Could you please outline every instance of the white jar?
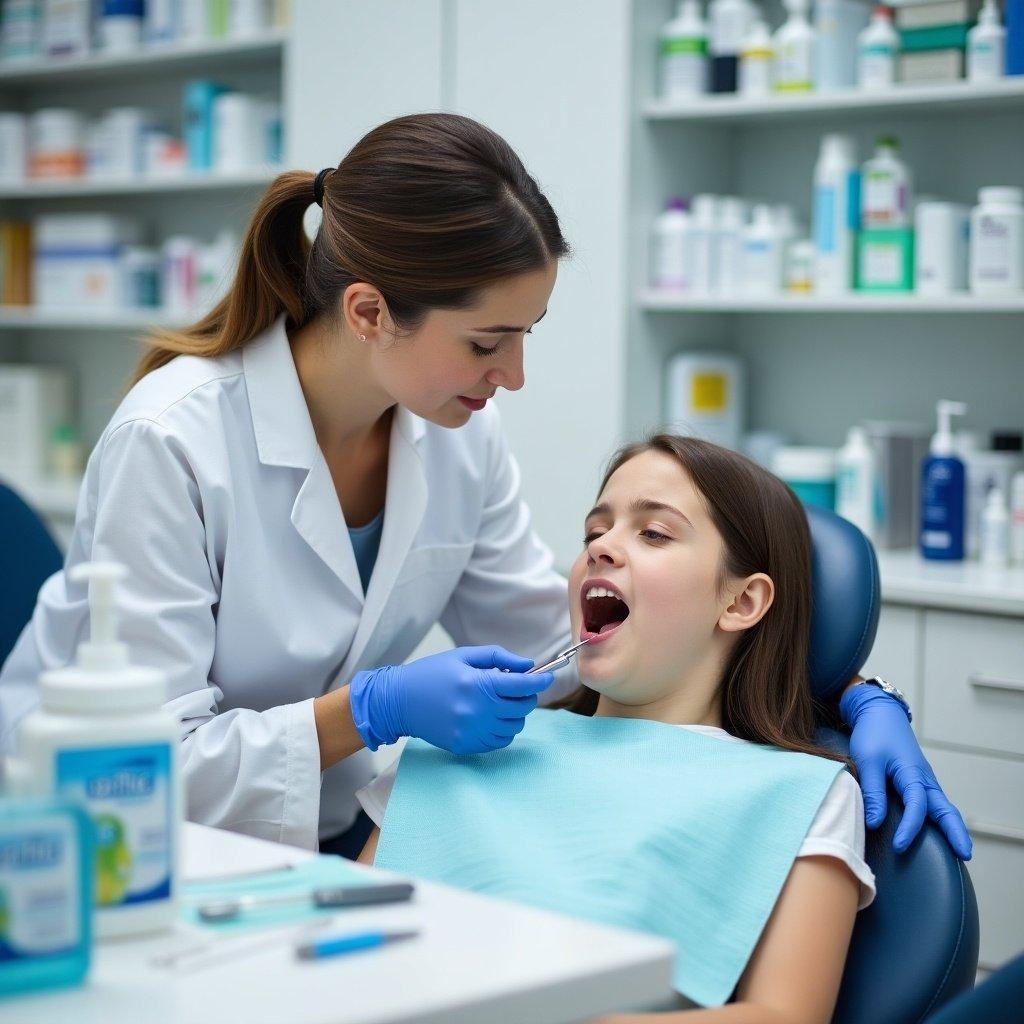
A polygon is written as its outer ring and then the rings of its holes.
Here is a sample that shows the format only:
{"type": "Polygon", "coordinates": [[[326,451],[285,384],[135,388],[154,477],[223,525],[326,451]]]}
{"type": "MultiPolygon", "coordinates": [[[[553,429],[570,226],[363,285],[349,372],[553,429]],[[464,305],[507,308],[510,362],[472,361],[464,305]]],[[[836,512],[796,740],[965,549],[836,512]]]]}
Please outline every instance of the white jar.
{"type": "Polygon", "coordinates": [[[761,296],[777,294],[781,290],[783,279],[783,240],[780,236],[778,226],[769,206],[762,204],[754,207],[750,224],[743,231],[742,287],[744,294],[761,296]]]}
{"type": "Polygon", "coordinates": [[[979,190],[979,204],[972,210],[970,246],[970,285],[972,293],[990,295],[1018,293],[1024,288],[1024,190],[1016,187],[987,187],[979,190]]]}
{"type": "Polygon", "coordinates": [[[689,285],[690,235],[690,218],[684,198],[673,197],[669,202],[665,211],[656,218],[652,229],[649,280],[652,288],[685,292],[689,285]]]}
{"type": "Polygon", "coordinates": [[[970,210],[961,204],[938,201],[920,201],[915,211],[915,286],[919,295],[944,295],[967,290],[968,277],[968,250],[970,210]]]}
{"type": "Polygon", "coordinates": [[[182,798],[178,761],[180,740],[179,722],[163,708],[167,684],[161,672],[129,665],[126,647],[117,642],[112,590],[124,568],[108,563],[91,563],[71,569],[71,581],[89,580],[91,638],[79,646],[76,665],[43,673],[40,679],[41,706],[22,719],[18,731],[19,762],[39,795],[57,795],[74,800],[90,814],[95,827],[96,935],[103,937],[149,932],[172,927],[176,917],[179,885],[178,870],[182,798]]]}
{"type": "Polygon", "coordinates": [[[20,184],[24,182],[27,174],[28,160],[28,127],[25,115],[18,113],[0,113],[0,182],[11,184],[20,184]]]}

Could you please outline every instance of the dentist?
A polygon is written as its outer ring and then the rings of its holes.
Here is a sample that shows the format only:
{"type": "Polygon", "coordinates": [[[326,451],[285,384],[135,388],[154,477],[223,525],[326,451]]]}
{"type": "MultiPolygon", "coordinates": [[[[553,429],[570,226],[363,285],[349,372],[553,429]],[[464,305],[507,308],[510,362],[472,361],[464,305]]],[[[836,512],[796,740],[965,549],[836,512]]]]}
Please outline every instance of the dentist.
{"type": "MultiPolygon", "coordinates": [[[[333,170],[279,174],[253,213],[231,289],[210,313],[187,329],[154,331],[129,392],[90,457],[65,567],[43,585],[34,615],[0,673],[0,724],[7,749],[17,721],[37,704],[39,672],[69,663],[88,623],[87,592],[66,571],[83,560],[115,560],[129,567],[121,595],[122,634],[137,660],[167,673],[169,709],[181,719],[188,818],[278,841],[356,855],[371,827],[353,795],[373,777],[368,750],[410,734],[457,753],[484,752],[510,744],[543,691],[559,697],[577,682],[525,671],[570,644],[566,584],[530,525],[516,468],[489,400],[501,388],[522,388],[524,337],[544,315],[567,246],[549,202],[505,141],[465,116],[430,114],[397,118],[369,132],[333,170]],[[402,664],[437,621],[460,646],[452,651],[402,664]],[[313,200],[324,209],[313,245],[305,240],[302,217],[313,200]]],[[[884,810],[885,776],[890,774],[908,805],[897,844],[907,846],[927,813],[938,819],[960,853],[970,853],[967,832],[935,781],[898,702],[874,687],[853,684],[846,692],[872,699],[844,702],[865,785],[868,819],[884,810]]]]}

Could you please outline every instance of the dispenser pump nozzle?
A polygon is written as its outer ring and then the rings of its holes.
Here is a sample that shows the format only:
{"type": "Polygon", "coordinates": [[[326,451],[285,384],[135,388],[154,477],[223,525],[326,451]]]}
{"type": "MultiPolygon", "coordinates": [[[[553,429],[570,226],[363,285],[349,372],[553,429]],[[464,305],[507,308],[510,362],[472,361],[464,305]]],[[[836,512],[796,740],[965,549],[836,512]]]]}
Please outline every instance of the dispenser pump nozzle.
{"type": "Polygon", "coordinates": [[[111,562],[91,562],[77,565],[70,570],[70,578],[76,582],[87,581],[90,613],[90,639],[80,644],[78,651],[78,662],[81,667],[92,669],[118,669],[128,666],[128,653],[126,645],[118,641],[117,633],[116,584],[128,574],[124,565],[111,562]]]}
{"type": "Polygon", "coordinates": [[[936,409],[938,428],[931,441],[931,453],[939,455],[950,455],[954,453],[954,448],[952,428],[952,416],[964,416],[967,411],[967,406],[964,402],[943,399],[936,402],[936,409]]]}

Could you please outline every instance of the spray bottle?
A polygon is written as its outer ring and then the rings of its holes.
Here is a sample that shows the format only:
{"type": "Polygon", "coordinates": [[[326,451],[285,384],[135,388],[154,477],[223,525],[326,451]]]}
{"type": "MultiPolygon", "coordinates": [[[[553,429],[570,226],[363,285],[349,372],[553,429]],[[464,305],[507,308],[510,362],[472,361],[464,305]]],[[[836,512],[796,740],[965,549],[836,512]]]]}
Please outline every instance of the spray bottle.
{"type": "Polygon", "coordinates": [[[967,405],[959,401],[939,400],[936,407],[938,428],[931,441],[930,454],[925,458],[922,468],[922,494],[920,544],[921,554],[926,559],[951,561],[964,559],[964,528],[965,472],[963,462],[954,454],[955,448],[951,422],[954,415],[965,415],[967,405]]]}
{"type": "Polygon", "coordinates": [[[115,586],[127,571],[116,563],[87,563],[74,566],[69,573],[72,583],[87,582],[90,613],[90,639],[80,644],[75,665],[45,672],[40,677],[41,706],[23,719],[18,730],[18,755],[39,796],[57,795],[74,801],[91,816],[95,840],[94,883],[96,932],[101,938],[170,928],[175,919],[179,885],[177,868],[182,810],[178,757],[180,737],[178,720],[163,708],[167,687],[163,673],[129,664],[127,646],[117,640],[115,586]]]}

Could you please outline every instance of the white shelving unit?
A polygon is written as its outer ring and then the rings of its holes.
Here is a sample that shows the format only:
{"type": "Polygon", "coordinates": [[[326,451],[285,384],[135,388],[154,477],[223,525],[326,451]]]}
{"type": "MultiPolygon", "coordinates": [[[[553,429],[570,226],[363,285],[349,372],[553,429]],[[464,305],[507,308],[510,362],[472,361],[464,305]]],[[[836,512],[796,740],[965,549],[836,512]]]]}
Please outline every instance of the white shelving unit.
{"type": "MultiPolygon", "coordinates": [[[[671,3],[631,3],[633,116],[630,133],[629,219],[631,300],[626,363],[626,437],[635,437],[656,425],[661,411],[663,366],[672,353],[689,348],[730,351],[742,357],[747,369],[748,428],[778,430],[797,444],[840,445],[849,426],[863,420],[899,420],[931,425],[937,398],[963,398],[970,407],[968,426],[983,435],[998,429],[1024,429],[1024,295],[995,299],[964,294],[935,299],[912,294],[782,295],[761,298],[665,294],[646,286],[650,226],[669,196],[704,192],[793,205],[806,223],[810,221],[813,168],[822,134],[839,130],[853,136],[863,161],[880,134],[895,134],[915,179],[915,192],[973,205],[982,185],[1024,185],[1024,77],[983,85],[972,83],[771,97],[707,96],[682,105],[652,99],[656,86],[656,42],[660,27],[672,14],[671,3]]],[[[928,563],[914,551],[879,552],[883,609],[878,642],[866,670],[890,676],[910,692],[916,708],[915,727],[946,788],[977,828],[973,874],[982,911],[982,968],[993,969],[1024,944],[1024,903],[1017,881],[1024,870],[1024,807],[1019,799],[1024,753],[1007,718],[1023,719],[1024,568],[990,569],[975,563],[928,563]],[[953,664],[946,650],[962,652],[963,663],[953,664]]],[[[766,14],[773,26],[784,18],[778,3],[768,0],[766,14]]]]}
{"type": "MultiPolygon", "coordinates": [[[[0,63],[0,108],[29,111],[45,106],[68,106],[92,116],[126,101],[151,110],[179,133],[183,84],[191,78],[211,78],[246,92],[283,97],[291,29],[273,29],[245,38],[145,47],[134,53],[0,63]]],[[[123,214],[140,220],[155,243],[177,232],[211,240],[222,227],[230,227],[241,239],[255,200],[281,169],[267,164],[238,172],[197,172],[132,179],[71,179],[0,185],[0,219],[29,219],[43,212],[108,211],[114,206],[123,214]]],[[[0,306],[0,360],[66,365],[76,378],[82,446],[89,451],[120,400],[125,382],[137,357],[137,341],[149,327],[183,325],[196,317],[144,309],[102,310],[0,306]]],[[[63,536],[73,516],[77,486],[74,481],[14,481],[63,536]]],[[[288,103],[281,102],[286,137],[288,103]]]]}

